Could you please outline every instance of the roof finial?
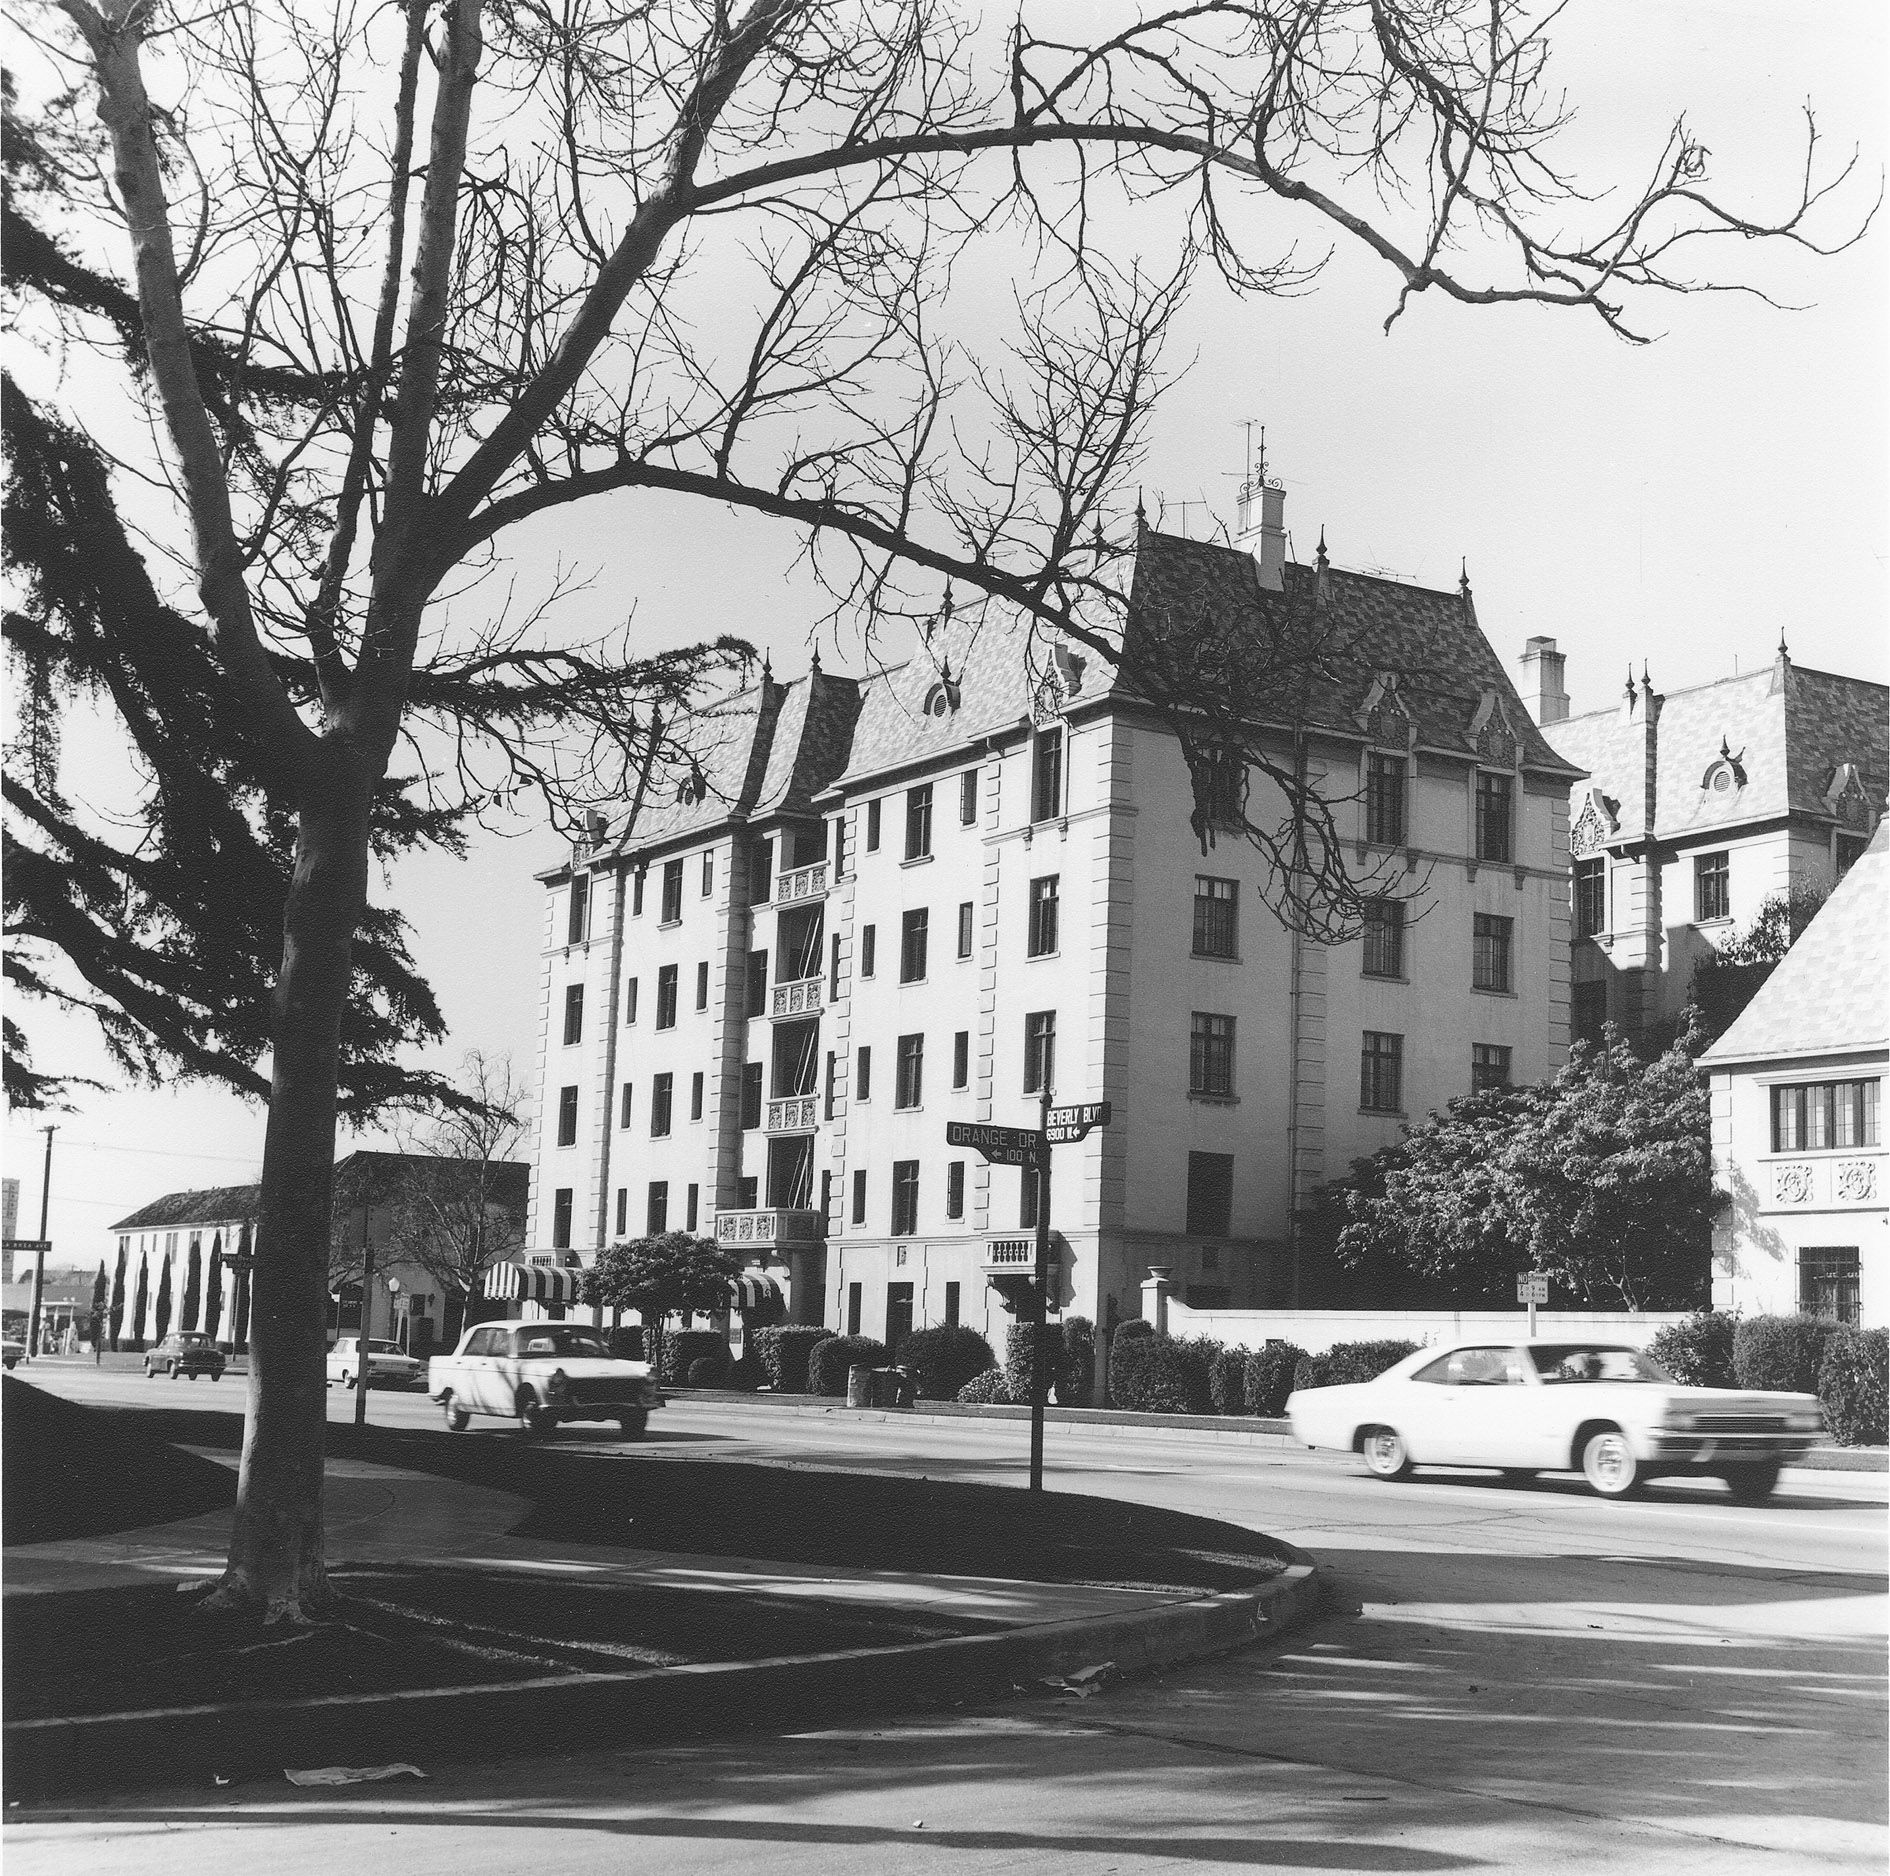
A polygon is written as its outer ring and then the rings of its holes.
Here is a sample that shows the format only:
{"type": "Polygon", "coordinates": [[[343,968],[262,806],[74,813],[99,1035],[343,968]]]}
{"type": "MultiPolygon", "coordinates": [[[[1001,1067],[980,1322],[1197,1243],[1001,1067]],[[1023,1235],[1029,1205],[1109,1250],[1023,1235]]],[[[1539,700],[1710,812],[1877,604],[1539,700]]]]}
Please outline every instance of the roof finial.
{"type": "Polygon", "coordinates": [[[1460,592],[1467,597],[1470,592],[1470,584],[1467,572],[1467,557],[1460,557],[1460,592]]]}
{"type": "Polygon", "coordinates": [[[1641,682],[1643,690],[1651,693],[1651,683],[1647,661],[1644,658],[1641,682]]]}
{"type": "Polygon", "coordinates": [[[1784,630],[1781,625],[1777,656],[1782,660],[1789,660],[1789,654],[1784,630]]]}
{"type": "Polygon", "coordinates": [[[819,649],[817,642],[812,651],[810,666],[810,677],[818,677],[822,671],[819,649]]]}
{"type": "Polygon", "coordinates": [[[1317,564],[1322,567],[1328,564],[1327,548],[1323,524],[1322,525],[1317,550],[1317,564]]]}
{"type": "Polygon", "coordinates": [[[762,674],[762,679],[764,686],[772,681],[771,660],[771,652],[764,648],[764,658],[762,674]]]}
{"type": "Polygon", "coordinates": [[[1138,486],[1137,501],[1135,511],[1135,517],[1139,533],[1146,531],[1148,525],[1142,490],[1138,486]]]}
{"type": "Polygon", "coordinates": [[[1731,757],[1728,738],[1723,734],[1719,753],[1722,759],[1730,761],[1731,757]]]}
{"type": "Polygon", "coordinates": [[[1636,690],[1631,661],[1627,669],[1625,692],[1628,703],[1632,705],[1636,697],[1636,690]]]}

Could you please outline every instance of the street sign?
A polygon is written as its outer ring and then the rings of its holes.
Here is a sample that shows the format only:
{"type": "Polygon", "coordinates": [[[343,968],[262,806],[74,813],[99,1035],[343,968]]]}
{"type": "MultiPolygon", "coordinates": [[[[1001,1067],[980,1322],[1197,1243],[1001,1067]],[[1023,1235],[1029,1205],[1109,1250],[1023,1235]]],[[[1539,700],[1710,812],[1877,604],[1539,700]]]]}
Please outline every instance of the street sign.
{"type": "Polygon", "coordinates": [[[1071,1143],[1084,1139],[1095,1126],[1109,1126],[1111,1118],[1110,1102],[1050,1107],[1045,1128],[1045,1138],[1049,1144],[1071,1143]]]}
{"type": "Polygon", "coordinates": [[[1543,1275],[1524,1275],[1517,1278],[1517,1300],[1522,1303],[1537,1305],[1546,1304],[1549,1300],[1549,1280],[1543,1275]]]}
{"type": "Polygon", "coordinates": [[[50,1253],[52,1246],[50,1240],[4,1239],[3,1245],[6,1252],[18,1255],[37,1255],[50,1253]]]}
{"type": "Polygon", "coordinates": [[[1038,1134],[1030,1130],[976,1123],[948,1122],[946,1128],[947,1145],[970,1147],[978,1151],[988,1163],[1022,1166],[1033,1166],[1037,1160],[1038,1134]]]}

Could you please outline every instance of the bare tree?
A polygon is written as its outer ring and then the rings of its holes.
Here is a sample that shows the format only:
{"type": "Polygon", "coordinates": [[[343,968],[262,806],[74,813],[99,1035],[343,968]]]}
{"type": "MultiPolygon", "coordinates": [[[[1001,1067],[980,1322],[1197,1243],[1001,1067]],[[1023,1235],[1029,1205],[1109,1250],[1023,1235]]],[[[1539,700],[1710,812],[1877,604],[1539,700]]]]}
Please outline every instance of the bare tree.
{"type": "MultiPolygon", "coordinates": [[[[1400,310],[1416,294],[1564,308],[1632,337],[1635,300],[1719,284],[1685,271],[1693,248],[1764,235],[1807,247],[1828,181],[1808,163],[1779,214],[1752,220],[1708,194],[1704,146],[1680,124],[1627,204],[1604,212],[1554,166],[1561,100],[1546,78],[1550,21],[1517,0],[1204,0],[1136,17],[1086,40],[974,24],[941,0],[663,0],[626,10],[582,0],[420,0],[309,11],[270,0],[188,9],[153,0],[56,0],[69,93],[96,103],[106,162],[65,161],[53,190],[71,238],[129,256],[128,307],[50,298],[68,334],[131,349],[157,452],[119,417],[97,433],[124,441],[118,506],[160,566],[161,596],[203,645],[244,781],[292,847],[273,1000],[248,1423],[223,1602],[295,1617],[323,1604],[321,1323],[337,1091],[377,813],[399,759],[423,777],[416,798],[486,802],[541,785],[566,824],[664,755],[649,701],[666,674],[561,642],[538,608],[503,605],[530,524],[579,502],[615,499],[625,520],[615,577],[637,580],[637,493],[697,496],[796,528],[838,618],[873,628],[937,613],[955,588],[1112,661],[1125,657],[1131,486],[1172,311],[1202,267],[1250,297],[1310,281],[1291,234],[1323,226],[1383,260],[1400,310]],[[1009,283],[1008,334],[954,325],[952,309],[989,304],[992,274],[1009,283]]],[[[1270,694],[1223,715],[1209,753],[1270,759],[1289,872],[1322,808],[1303,764],[1278,757],[1270,694]]],[[[1317,931],[1350,887],[1325,863],[1269,894],[1280,915],[1317,931]]],[[[16,806],[40,852],[56,849],[72,819],[16,806]]],[[[1255,680],[1269,683],[1330,650],[1286,644],[1255,680]]],[[[104,959],[102,995],[140,989],[104,959]]]]}

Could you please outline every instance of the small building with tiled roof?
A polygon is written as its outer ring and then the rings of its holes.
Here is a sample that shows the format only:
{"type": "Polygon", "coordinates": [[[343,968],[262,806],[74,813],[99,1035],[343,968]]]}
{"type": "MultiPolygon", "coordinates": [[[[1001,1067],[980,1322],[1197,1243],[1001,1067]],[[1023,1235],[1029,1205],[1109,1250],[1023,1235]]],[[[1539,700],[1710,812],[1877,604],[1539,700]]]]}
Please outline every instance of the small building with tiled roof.
{"type": "Polygon", "coordinates": [[[1803,1312],[1876,1327],[1890,1323],[1890,1209],[1886,1195],[1880,1097],[1890,1046],[1890,828],[1883,826],[1738,1019],[1700,1058],[1711,1075],[1715,1174],[1729,1201],[1715,1232],[1715,1306],[1769,1313],[1803,1312]]]}
{"type": "Polygon", "coordinates": [[[1310,1293],[1291,1222],[1318,1184],[1472,1085],[1548,1078],[1566,1053],[1566,802],[1582,772],[1541,733],[1479,625],[1467,578],[1445,592],[1287,556],[1280,489],[1250,487],[1232,545],[1140,529],[1124,627],[1133,654],[1121,664],[990,608],[937,620],[906,659],[854,680],[820,672],[759,685],[697,727],[689,773],[599,816],[588,842],[547,875],[532,1254],[591,1260],[603,1245],[671,1228],[712,1234],[789,1292],[796,1318],[896,1341],[909,1327],[966,1322],[1001,1343],[1041,1199],[1033,1176],[946,1140],[954,1122],[1034,1128],[1046,1082],[1059,1105],[1110,1103],[1111,1122],[1055,1150],[1051,1200],[1061,1307],[1104,1323],[1134,1314],[1151,1265],[1201,1308],[1347,1300],[1310,1293]],[[1182,734],[1217,693],[1173,661],[1273,657],[1303,678],[1244,733],[1313,766],[1351,867],[1387,882],[1365,937],[1324,944],[1290,936],[1266,908],[1267,862],[1211,802],[1223,782],[1267,800],[1261,770],[1208,780],[1182,734]]]}
{"type": "Polygon", "coordinates": [[[1532,697],[1544,734],[1560,754],[1587,773],[1570,807],[1573,899],[1572,1030],[1595,1038],[1609,1019],[1633,1034],[1658,1035],[1675,1023],[1691,996],[1694,971],[1707,953],[1749,928],[1769,897],[1799,891],[1828,891],[1863,850],[1884,812],[1890,781],[1890,691],[1877,683],[1799,667],[1782,640],[1774,661],[1758,670],[1663,694],[1654,689],[1645,666],[1612,707],[1569,717],[1560,656],[1552,639],[1531,640],[1532,697]]]}

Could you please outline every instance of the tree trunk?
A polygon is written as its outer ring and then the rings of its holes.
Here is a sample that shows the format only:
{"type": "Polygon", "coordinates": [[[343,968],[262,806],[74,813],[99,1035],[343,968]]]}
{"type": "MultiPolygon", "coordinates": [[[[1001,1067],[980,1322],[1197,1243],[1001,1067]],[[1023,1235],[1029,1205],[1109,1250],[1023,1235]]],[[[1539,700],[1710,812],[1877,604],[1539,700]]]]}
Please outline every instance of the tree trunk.
{"type": "Polygon", "coordinates": [[[352,939],[366,902],[370,781],[359,758],[330,744],[323,770],[300,805],[296,862],[286,908],[282,962],[274,999],[272,1081],[250,1299],[247,1415],[235,1518],[226,1570],[212,1603],[257,1612],[267,1621],[313,1619],[332,1601],[325,1571],[322,1493],[326,1416],[325,1356],[328,1266],[341,1020],[350,988],[352,939]]]}

